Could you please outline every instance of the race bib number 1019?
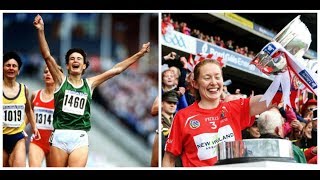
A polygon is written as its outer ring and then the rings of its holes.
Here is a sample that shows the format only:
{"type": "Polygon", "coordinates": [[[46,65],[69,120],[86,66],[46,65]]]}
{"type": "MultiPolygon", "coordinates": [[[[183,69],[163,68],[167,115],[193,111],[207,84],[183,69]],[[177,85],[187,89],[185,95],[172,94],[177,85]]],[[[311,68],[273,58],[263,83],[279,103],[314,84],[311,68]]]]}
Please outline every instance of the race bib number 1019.
{"type": "Polygon", "coordinates": [[[3,127],[20,127],[23,122],[24,122],[25,110],[25,105],[19,105],[9,104],[7,105],[3,105],[3,127]]]}

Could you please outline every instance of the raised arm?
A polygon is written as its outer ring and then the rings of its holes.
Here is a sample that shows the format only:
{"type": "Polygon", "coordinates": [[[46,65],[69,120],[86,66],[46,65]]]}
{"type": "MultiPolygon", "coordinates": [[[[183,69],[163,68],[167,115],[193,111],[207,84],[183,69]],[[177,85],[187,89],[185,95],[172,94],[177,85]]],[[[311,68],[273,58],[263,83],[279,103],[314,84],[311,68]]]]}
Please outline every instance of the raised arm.
{"type": "Polygon", "coordinates": [[[158,95],[155,99],[151,108],[151,115],[153,116],[157,116],[159,111],[159,100],[158,95]]]}
{"type": "Polygon", "coordinates": [[[266,101],[265,100],[260,102],[260,99],[264,96],[262,95],[257,95],[255,96],[251,96],[250,101],[250,116],[258,115],[259,114],[269,109],[274,106],[274,105],[269,104],[271,105],[268,106],[266,105],[266,101]]]}
{"type": "Polygon", "coordinates": [[[26,105],[25,107],[26,115],[31,126],[33,131],[33,135],[34,134],[36,138],[34,139],[41,139],[40,133],[39,132],[36,126],[36,124],[34,113],[31,107],[31,103],[28,97],[29,97],[29,91],[27,87],[26,88],[25,90],[26,94],[26,105]]]}
{"type": "Polygon", "coordinates": [[[60,71],[58,65],[55,60],[52,56],[47,42],[45,37],[44,28],[44,22],[41,16],[39,14],[34,18],[34,22],[33,23],[35,27],[37,30],[40,49],[42,56],[45,61],[52,76],[55,82],[56,86],[60,86],[61,83],[64,78],[64,74],[60,71]]]}
{"type": "Polygon", "coordinates": [[[91,84],[92,89],[93,89],[105,81],[121,73],[127,69],[130,66],[142,57],[147,53],[150,51],[150,42],[143,44],[143,45],[139,52],[138,52],[132,56],[118,63],[113,67],[109,70],[99,75],[92,77],[88,79],[90,84],[91,84]]]}
{"type": "Polygon", "coordinates": [[[159,134],[156,133],[154,139],[152,150],[151,163],[151,167],[158,167],[159,159],[159,150],[158,152],[159,148],[159,134]]]}

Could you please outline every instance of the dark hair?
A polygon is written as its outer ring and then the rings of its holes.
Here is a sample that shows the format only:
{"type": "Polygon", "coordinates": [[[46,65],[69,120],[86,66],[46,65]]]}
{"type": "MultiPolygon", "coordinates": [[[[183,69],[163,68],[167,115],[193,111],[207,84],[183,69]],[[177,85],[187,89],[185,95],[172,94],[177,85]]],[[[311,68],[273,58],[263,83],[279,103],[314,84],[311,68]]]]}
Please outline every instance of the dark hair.
{"type": "Polygon", "coordinates": [[[21,58],[16,52],[10,51],[12,52],[8,52],[4,54],[3,59],[3,64],[5,64],[8,60],[13,59],[15,59],[17,61],[18,65],[18,69],[20,70],[20,67],[21,69],[23,63],[22,62],[21,58]]]}
{"type": "MultiPolygon", "coordinates": [[[[73,49],[69,49],[65,56],[65,60],[67,65],[69,62],[69,58],[71,54],[75,52],[79,53],[83,56],[84,64],[86,64],[86,69],[88,68],[90,64],[88,60],[87,61],[87,56],[84,50],[80,48],[71,48],[73,49]]],[[[85,70],[83,70],[82,74],[84,74],[85,70]]]]}
{"type": "MultiPolygon", "coordinates": [[[[222,72],[222,68],[218,61],[211,59],[206,59],[198,63],[195,67],[193,72],[194,74],[194,81],[197,81],[200,75],[200,68],[205,65],[209,63],[212,63],[217,65],[221,70],[222,72]]],[[[201,96],[200,95],[199,90],[194,88],[195,95],[195,99],[197,100],[201,100],[201,96]]]]}

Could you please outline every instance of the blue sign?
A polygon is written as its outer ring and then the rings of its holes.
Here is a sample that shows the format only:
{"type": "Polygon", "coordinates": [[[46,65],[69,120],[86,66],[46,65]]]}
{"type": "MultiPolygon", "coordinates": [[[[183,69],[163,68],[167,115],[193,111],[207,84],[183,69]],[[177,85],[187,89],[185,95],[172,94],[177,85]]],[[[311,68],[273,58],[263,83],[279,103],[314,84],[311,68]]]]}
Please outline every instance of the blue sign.
{"type": "Polygon", "coordinates": [[[266,28],[264,28],[264,27],[257,24],[254,24],[254,30],[255,30],[272,38],[276,35],[275,33],[271,31],[266,28]]]}
{"type": "Polygon", "coordinates": [[[312,89],[316,89],[317,88],[317,84],[306,70],[303,70],[298,73],[301,75],[301,76],[305,81],[306,82],[308,83],[311,88],[312,86],[312,89]]]}

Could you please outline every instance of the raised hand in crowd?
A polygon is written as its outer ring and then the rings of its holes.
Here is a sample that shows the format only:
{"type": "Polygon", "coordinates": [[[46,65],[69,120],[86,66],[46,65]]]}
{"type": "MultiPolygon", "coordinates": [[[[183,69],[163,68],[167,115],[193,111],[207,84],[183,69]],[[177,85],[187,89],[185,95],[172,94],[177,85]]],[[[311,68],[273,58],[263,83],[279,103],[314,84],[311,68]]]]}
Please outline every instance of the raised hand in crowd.
{"type": "Polygon", "coordinates": [[[175,60],[177,56],[177,53],[173,52],[170,52],[169,54],[163,57],[165,60],[175,60]]]}

